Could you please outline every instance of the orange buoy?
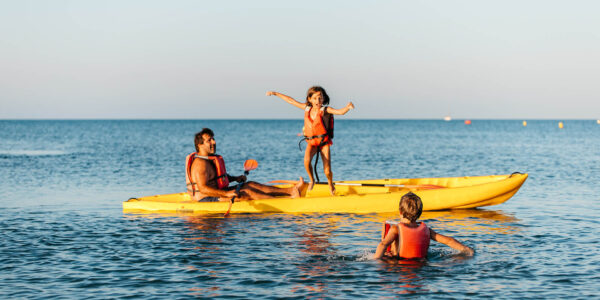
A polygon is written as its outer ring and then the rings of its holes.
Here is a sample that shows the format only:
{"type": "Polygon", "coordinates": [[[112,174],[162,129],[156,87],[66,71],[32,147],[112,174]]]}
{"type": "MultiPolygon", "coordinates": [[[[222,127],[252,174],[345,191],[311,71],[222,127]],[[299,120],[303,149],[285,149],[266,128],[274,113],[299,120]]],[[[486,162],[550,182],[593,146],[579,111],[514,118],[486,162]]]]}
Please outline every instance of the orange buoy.
{"type": "Polygon", "coordinates": [[[522,123],[525,128],[527,125],[527,121],[523,121],[522,123]]]}
{"type": "Polygon", "coordinates": [[[558,125],[559,128],[562,129],[563,129],[564,125],[563,122],[559,122],[558,125]]]}
{"type": "Polygon", "coordinates": [[[465,119],[464,124],[469,125],[471,124],[471,120],[466,120],[465,119]]]}

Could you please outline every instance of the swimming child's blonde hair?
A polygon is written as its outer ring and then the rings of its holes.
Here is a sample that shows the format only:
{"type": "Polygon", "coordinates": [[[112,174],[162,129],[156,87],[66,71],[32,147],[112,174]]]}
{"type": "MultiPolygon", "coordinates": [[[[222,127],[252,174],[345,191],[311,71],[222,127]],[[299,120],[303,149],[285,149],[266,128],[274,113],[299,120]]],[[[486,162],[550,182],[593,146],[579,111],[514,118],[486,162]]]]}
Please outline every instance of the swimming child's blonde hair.
{"type": "Polygon", "coordinates": [[[423,206],[421,198],[417,195],[411,192],[409,192],[401,197],[399,204],[399,210],[401,215],[412,222],[414,222],[421,216],[422,212],[423,206]]]}

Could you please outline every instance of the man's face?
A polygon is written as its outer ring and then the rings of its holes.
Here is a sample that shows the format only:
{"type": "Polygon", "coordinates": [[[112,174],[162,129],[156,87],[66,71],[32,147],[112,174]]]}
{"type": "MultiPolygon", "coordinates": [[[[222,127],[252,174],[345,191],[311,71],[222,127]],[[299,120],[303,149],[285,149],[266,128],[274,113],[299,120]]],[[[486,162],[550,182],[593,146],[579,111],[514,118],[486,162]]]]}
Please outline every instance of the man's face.
{"type": "Polygon", "coordinates": [[[208,134],[204,134],[202,135],[203,143],[198,145],[200,152],[204,152],[208,154],[215,154],[216,152],[216,142],[214,138],[208,134]]]}

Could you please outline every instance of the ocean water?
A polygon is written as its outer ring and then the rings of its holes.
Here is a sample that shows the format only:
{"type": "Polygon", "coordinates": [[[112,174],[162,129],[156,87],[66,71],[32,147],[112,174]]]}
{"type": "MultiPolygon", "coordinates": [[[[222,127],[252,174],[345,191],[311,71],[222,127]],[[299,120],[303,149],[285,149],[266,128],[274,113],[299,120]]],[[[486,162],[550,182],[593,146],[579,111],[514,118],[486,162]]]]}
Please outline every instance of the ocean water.
{"type": "Polygon", "coordinates": [[[505,204],[478,209],[435,212],[425,212],[422,217],[436,231],[454,237],[475,249],[475,257],[465,257],[440,244],[432,243],[427,261],[419,263],[370,260],[378,243],[383,220],[397,218],[397,214],[239,214],[226,219],[219,215],[188,215],[124,214],[120,203],[132,197],[184,191],[184,156],[193,150],[193,134],[205,126],[215,130],[218,152],[224,156],[230,173],[241,174],[243,160],[255,158],[260,166],[248,176],[252,180],[294,179],[305,174],[297,144],[302,120],[0,121],[0,299],[189,298],[202,297],[215,298],[396,298],[403,295],[431,298],[597,298],[600,290],[600,184],[600,126],[594,120],[565,121],[564,129],[558,129],[558,121],[529,120],[526,128],[517,120],[493,121],[475,120],[468,126],[459,121],[415,120],[336,120],[336,135],[332,149],[332,166],[335,181],[383,178],[468,176],[527,172],[530,176],[517,194],[505,204]]]}

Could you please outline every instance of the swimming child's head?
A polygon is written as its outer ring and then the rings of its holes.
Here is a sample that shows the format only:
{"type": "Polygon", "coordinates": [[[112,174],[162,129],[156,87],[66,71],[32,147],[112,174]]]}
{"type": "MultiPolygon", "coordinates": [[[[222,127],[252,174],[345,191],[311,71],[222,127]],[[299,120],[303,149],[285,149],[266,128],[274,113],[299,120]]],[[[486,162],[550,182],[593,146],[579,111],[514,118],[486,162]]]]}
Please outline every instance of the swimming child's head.
{"type": "Polygon", "coordinates": [[[316,101],[320,95],[322,99],[322,105],[328,105],[329,103],[329,97],[324,89],[320,86],[314,86],[308,89],[306,100],[306,105],[311,106],[312,106],[311,100],[314,96],[314,100],[316,101]]]}
{"type": "Polygon", "coordinates": [[[419,196],[411,192],[409,192],[401,197],[399,204],[399,211],[402,216],[412,222],[416,222],[416,220],[420,217],[422,212],[423,206],[421,199],[419,196]]]}

